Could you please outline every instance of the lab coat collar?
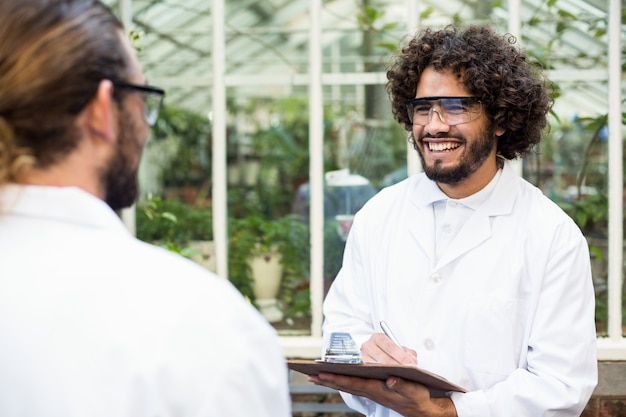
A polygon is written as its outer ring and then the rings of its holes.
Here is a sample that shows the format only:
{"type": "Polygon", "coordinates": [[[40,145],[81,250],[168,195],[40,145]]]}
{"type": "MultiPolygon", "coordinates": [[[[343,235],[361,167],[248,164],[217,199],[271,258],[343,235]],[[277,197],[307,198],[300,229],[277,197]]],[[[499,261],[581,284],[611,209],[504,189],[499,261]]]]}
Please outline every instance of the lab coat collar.
{"type": "Polygon", "coordinates": [[[130,233],[116,213],[103,201],[77,187],[59,187],[9,184],[0,187],[0,217],[5,214],[45,219],[92,228],[113,230],[117,232],[130,233]]]}
{"type": "Polygon", "coordinates": [[[520,179],[508,162],[504,165],[502,174],[490,196],[473,214],[461,229],[459,233],[450,246],[443,257],[435,264],[434,246],[435,228],[432,204],[433,202],[448,198],[439,188],[436,183],[426,178],[424,174],[413,177],[410,200],[419,212],[414,216],[409,228],[411,234],[433,262],[434,268],[438,269],[480,244],[492,235],[490,217],[509,214],[512,210],[519,184],[520,179]]]}
{"type": "Polygon", "coordinates": [[[486,216],[492,216],[505,215],[512,212],[521,179],[512,167],[510,162],[505,162],[500,178],[489,198],[476,210],[486,216]]]}
{"type": "MultiPolygon", "coordinates": [[[[514,171],[509,162],[505,162],[502,170],[502,174],[491,195],[481,206],[478,211],[484,212],[487,215],[503,215],[511,212],[518,187],[519,176],[514,171]]],[[[434,202],[450,198],[437,186],[435,182],[429,179],[423,173],[412,178],[414,182],[411,188],[411,194],[410,199],[415,206],[419,208],[429,208],[434,202]]]]}

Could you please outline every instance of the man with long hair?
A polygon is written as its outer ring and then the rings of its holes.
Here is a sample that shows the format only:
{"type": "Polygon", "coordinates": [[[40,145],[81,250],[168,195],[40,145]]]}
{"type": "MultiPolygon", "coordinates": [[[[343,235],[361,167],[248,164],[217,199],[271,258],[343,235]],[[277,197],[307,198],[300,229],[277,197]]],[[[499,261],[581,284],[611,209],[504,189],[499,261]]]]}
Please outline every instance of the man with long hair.
{"type": "Polygon", "coordinates": [[[137,170],[150,127],[155,121],[165,91],[147,85],[138,61],[118,19],[98,0],[0,0],[0,415],[4,417],[23,416],[70,417],[241,416],[288,417],[289,400],[287,371],[275,331],[229,282],[178,255],[132,238],[114,211],[131,205],[137,197],[137,170]]]}

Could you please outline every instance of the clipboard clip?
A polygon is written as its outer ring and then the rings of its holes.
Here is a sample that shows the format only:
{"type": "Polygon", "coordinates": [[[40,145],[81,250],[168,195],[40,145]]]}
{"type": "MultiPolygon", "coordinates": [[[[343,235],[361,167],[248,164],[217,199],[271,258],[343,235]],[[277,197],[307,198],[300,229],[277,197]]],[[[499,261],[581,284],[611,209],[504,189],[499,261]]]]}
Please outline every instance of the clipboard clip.
{"type": "Polygon", "coordinates": [[[323,362],[340,363],[359,364],[363,363],[359,349],[349,333],[345,332],[332,332],[330,338],[330,342],[322,359],[323,362]]]}

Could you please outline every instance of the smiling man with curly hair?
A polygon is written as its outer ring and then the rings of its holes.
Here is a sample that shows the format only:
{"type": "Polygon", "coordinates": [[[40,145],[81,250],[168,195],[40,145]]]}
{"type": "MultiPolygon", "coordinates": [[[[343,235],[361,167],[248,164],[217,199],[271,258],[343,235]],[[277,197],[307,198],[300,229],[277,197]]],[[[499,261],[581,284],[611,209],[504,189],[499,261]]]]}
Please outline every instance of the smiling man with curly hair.
{"type": "Polygon", "coordinates": [[[366,362],[417,365],[466,388],[468,392],[433,393],[421,385],[394,377],[381,381],[326,374],[310,377],[312,382],[341,390],[348,405],[369,416],[383,417],[452,416],[466,417],[535,416],[579,416],[597,383],[594,296],[587,243],[577,226],[561,209],[515,172],[508,160],[528,155],[541,138],[552,103],[547,82],[517,46],[512,35],[502,36],[485,27],[472,26],[463,30],[452,26],[438,31],[426,30],[406,44],[388,69],[388,88],[394,116],[410,133],[408,138],[420,156],[424,172],[381,191],[358,212],[347,240],[342,267],[324,303],[326,341],[333,332],[350,332],[366,362]],[[401,347],[380,331],[382,320],[392,327],[401,347]]]}

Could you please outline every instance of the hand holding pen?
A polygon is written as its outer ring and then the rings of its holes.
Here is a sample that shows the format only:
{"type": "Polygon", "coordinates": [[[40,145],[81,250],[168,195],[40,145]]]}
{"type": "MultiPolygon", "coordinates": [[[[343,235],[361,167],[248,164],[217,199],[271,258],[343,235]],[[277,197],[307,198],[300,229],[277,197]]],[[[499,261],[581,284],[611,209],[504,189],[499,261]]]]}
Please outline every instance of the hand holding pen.
{"type": "Polygon", "coordinates": [[[383,333],[374,333],[361,347],[362,359],[366,362],[372,362],[390,364],[417,365],[417,353],[413,350],[403,346],[391,330],[388,324],[383,321],[380,323],[383,333]]]}
{"type": "Polygon", "coordinates": [[[380,325],[385,335],[386,335],[397,345],[401,347],[403,347],[402,346],[391,330],[390,328],[385,321],[380,321],[380,325]]]}

